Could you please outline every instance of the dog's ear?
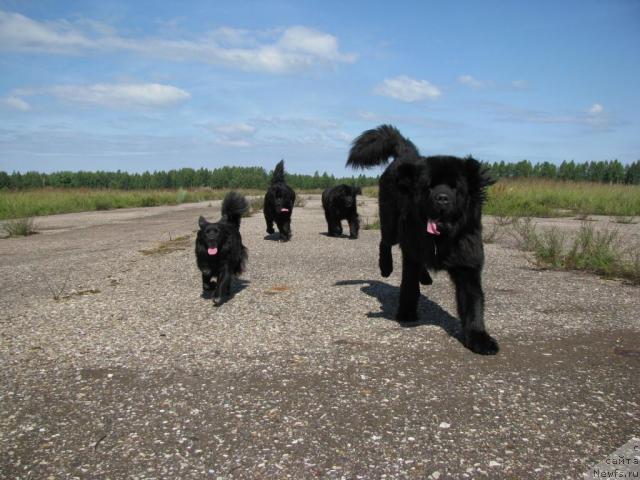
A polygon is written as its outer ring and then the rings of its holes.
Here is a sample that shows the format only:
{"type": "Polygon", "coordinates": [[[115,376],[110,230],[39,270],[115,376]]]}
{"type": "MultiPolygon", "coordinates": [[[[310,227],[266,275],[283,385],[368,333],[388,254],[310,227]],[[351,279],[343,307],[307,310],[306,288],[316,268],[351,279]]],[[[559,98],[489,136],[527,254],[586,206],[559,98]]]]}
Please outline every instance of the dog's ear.
{"type": "Polygon", "coordinates": [[[206,227],[206,224],[207,226],[209,222],[202,216],[200,216],[198,222],[200,228],[202,229],[206,227]]]}
{"type": "Polygon", "coordinates": [[[396,185],[400,193],[405,194],[410,194],[414,189],[418,174],[418,170],[415,164],[409,163],[404,163],[399,165],[396,173],[396,185]]]}
{"type": "Polygon", "coordinates": [[[354,195],[362,195],[362,190],[360,186],[354,186],[353,189],[354,195]]]}
{"type": "Polygon", "coordinates": [[[489,169],[475,158],[469,156],[465,158],[466,175],[471,195],[477,196],[480,200],[485,200],[486,196],[487,188],[491,185],[495,183],[495,179],[491,175],[489,169]]]}

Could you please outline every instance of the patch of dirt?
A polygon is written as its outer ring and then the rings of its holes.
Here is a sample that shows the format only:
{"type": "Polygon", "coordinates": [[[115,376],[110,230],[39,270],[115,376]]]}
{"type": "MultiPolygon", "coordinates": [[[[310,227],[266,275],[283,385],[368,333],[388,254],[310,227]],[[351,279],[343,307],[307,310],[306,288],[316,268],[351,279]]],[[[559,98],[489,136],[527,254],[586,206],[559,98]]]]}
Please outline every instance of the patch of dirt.
{"type": "Polygon", "coordinates": [[[191,246],[191,242],[190,235],[184,235],[165,241],[161,242],[156,246],[152,248],[139,250],[139,252],[145,255],[164,255],[189,248],[191,246]]]}

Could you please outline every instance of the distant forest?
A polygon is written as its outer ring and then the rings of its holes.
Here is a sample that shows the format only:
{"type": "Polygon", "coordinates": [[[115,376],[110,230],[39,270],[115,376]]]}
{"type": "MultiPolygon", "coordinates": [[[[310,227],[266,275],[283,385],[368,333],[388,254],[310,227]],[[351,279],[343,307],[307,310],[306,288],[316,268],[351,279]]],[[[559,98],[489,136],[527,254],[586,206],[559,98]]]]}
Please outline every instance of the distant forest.
{"type": "MultiPolygon", "coordinates": [[[[261,167],[226,167],[211,169],[201,169],[184,168],[176,170],[136,173],[99,171],[93,172],[88,171],[41,173],[32,171],[24,173],[14,172],[10,174],[0,170],[0,189],[10,189],[15,190],[48,187],[63,188],[119,189],[123,190],[193,188],[205,187],[214,188],[243,188],[266,189],[272,174],[261,167]]],[[[559,166],[548,162],[533,164],[526,160],[515,163],[496,162],[492,164],[485,163],[490,169],[494,178],[542,178],[569,181],[588,181],[595,182],[640,185],[640,160],[627,165],[616,160],[579,163],[563,161],[559,166]]],[[[342,183],[355,184],[362,186],[376,185],[378,178],[363,175],[339,178],[326,173],[320,174],[317,171],[314,175],[286,174],[287,181],[293,188],[304,189],[320,189],[342,183]]]]}

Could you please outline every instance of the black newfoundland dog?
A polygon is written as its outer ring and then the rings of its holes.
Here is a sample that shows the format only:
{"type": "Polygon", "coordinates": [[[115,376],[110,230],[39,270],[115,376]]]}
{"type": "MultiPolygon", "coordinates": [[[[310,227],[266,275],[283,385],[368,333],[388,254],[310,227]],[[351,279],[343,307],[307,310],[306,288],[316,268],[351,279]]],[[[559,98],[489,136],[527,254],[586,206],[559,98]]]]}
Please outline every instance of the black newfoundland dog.
{"type": "Polygon", "coordinates": [[[432,284],[428,270],[447,270],[455,286],[458,314],[462,323],[465,345],[472,351],[482,354],[496,354],[499,349],[497,342],[486,332],[484,322],[484,297],[481,280],[484,257],[481,229],[481,208],[486,196],[486,188],[493,183],[488,174],[478,161],[470,157],[436,156],[422,157],[416,147],[393,126],[383,125],[375,129],[365,131],[353,143],[347,165],[358,168],[364,168],[385,164],[391,156],[395,159],[386,169],[379,180],[379,212],[381,227],[381,240],[379,248],[379,267],[383,277],[389,277],[393,268],[391,247],[399,242],[402,253],[402,276],[397,321],[410,322],[417,320],[417,308],[420,292],[419,284],[432,284]]]}
{"type": "Polygon", "coordinates": [[[342,219],[348,221],[350,233],[349,238],[354,239],[358,239],[359,227],[359,219],[357,211],[357,205],[356,196],[363,193],[360,187],[343,184],[333,187],[326,188],[323,192],[322,197],[322,202],[328,227],[328,236],[341,236],[343,231],[341,224],[342,219]]]}
{"type": "Polygon", "coordinates": [[[248,207],[246,199],[240,194],[236,192],[229,192],[225,197],[222,204],[222,217],[219,222],[209,223],[202,215],[199,219],[199,230],[197,234],[195,249],[197,264],[202,273],[203,291],[209,291],[214,290],[213,301],[216,306],[220,306],[223,302],[223,296],[229,295],[231,284],[233,277],[243,272],[247,258],[247,250],[243,245],[239,229],[241,217],[248,207]],[[215,276],[217,281],[212,281],[215,276]]]}
{"type": "Polygon", "coordinates": [[[274,233],[273,223],[276,223],[282,241],[287,241],[292,237],[291,224],[291,217],[295,201],[296,195],[292,188],[288,186],[285,182],[284,160],[281,160],[276,166],[273,173],[270,186],[265,195],[263,212],[264,212],[268,235],[274,233]]]}

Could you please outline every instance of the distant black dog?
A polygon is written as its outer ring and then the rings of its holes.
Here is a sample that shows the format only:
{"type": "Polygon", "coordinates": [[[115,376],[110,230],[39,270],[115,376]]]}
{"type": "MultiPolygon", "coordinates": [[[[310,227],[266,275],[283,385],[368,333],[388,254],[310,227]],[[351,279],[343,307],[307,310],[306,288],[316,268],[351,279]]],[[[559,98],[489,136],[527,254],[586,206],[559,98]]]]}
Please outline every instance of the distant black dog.
{"type": "Polygon", "coordinates": [[[323,191],[322,198],[322,202],[328,227],[328,236],[341,236],[343,231],[340,220],[347,219],[350,231],[350,238],[357,239],[359,231],[359,219],[357,211],[357,205],[356,196],[362,193],[361,188],[356,186],[342,185],[327,188],[323,191]]]}
{"type": "Polygon", "coordinates": [[[277,225],[281,240],[287,241],[292,237],[291,226],[291,217],[295,201],[296,195],[292,188],[285,183],[284,174],[284,160],[281,160],[276,166],[273,173],[270,186],[266,193],[264,201],[264,214],[266,222],[268,235],[274,233],[273,222],[277,225]]]}
{"type": "Polygon", "coordinates": [[[402,322],[417,321],[417,308],[420,292],[419,283],[431,285],[432,281],[427,270],[446,270],[455,284],[458,313],[463,329],[465,345],[472,351],[483,354],[496,354],[499,349],[497,342],[486,332],[484,322],[484,296],[481,284],[481,275],[484,259],[481,229],[481,208],[486,196],[486,188],[493,182],[478,161],[470,157],[435,156],[421,157],[416,147],[392,126],[382,125],[376,129],[365,131],[354,142],[346,165],[358,168],[365,168],[386,163],[389,157],[395,158],[382,175],[379,182],[379,212],[381,227],[381,240],[379,250],[379,266],[383,277],[389,276],[393,268],[391,246],[399,242],[402,253],[402,277],[397,319],[402,322]]]}
{"type": "Polygon", "coordinates": [[[240,194],[236,192],[229,192],[224,199],[222,205],[222,217],[218,223],[209,223],[202,215],[199,219],[199,230],[197,234],[195,249],[197,264],[202,274],[203,290],[208,291],[215,289],[213,299],[215,305],[220,306],[223,302],[223,296],[229,295],[232,278],[244,271],[247,255],[247,250],[243,245],[239,229],[241,217],[248,207],[246,199],[240,194]],[[212,280],[216,277],[217,282],[212,280]]]}

